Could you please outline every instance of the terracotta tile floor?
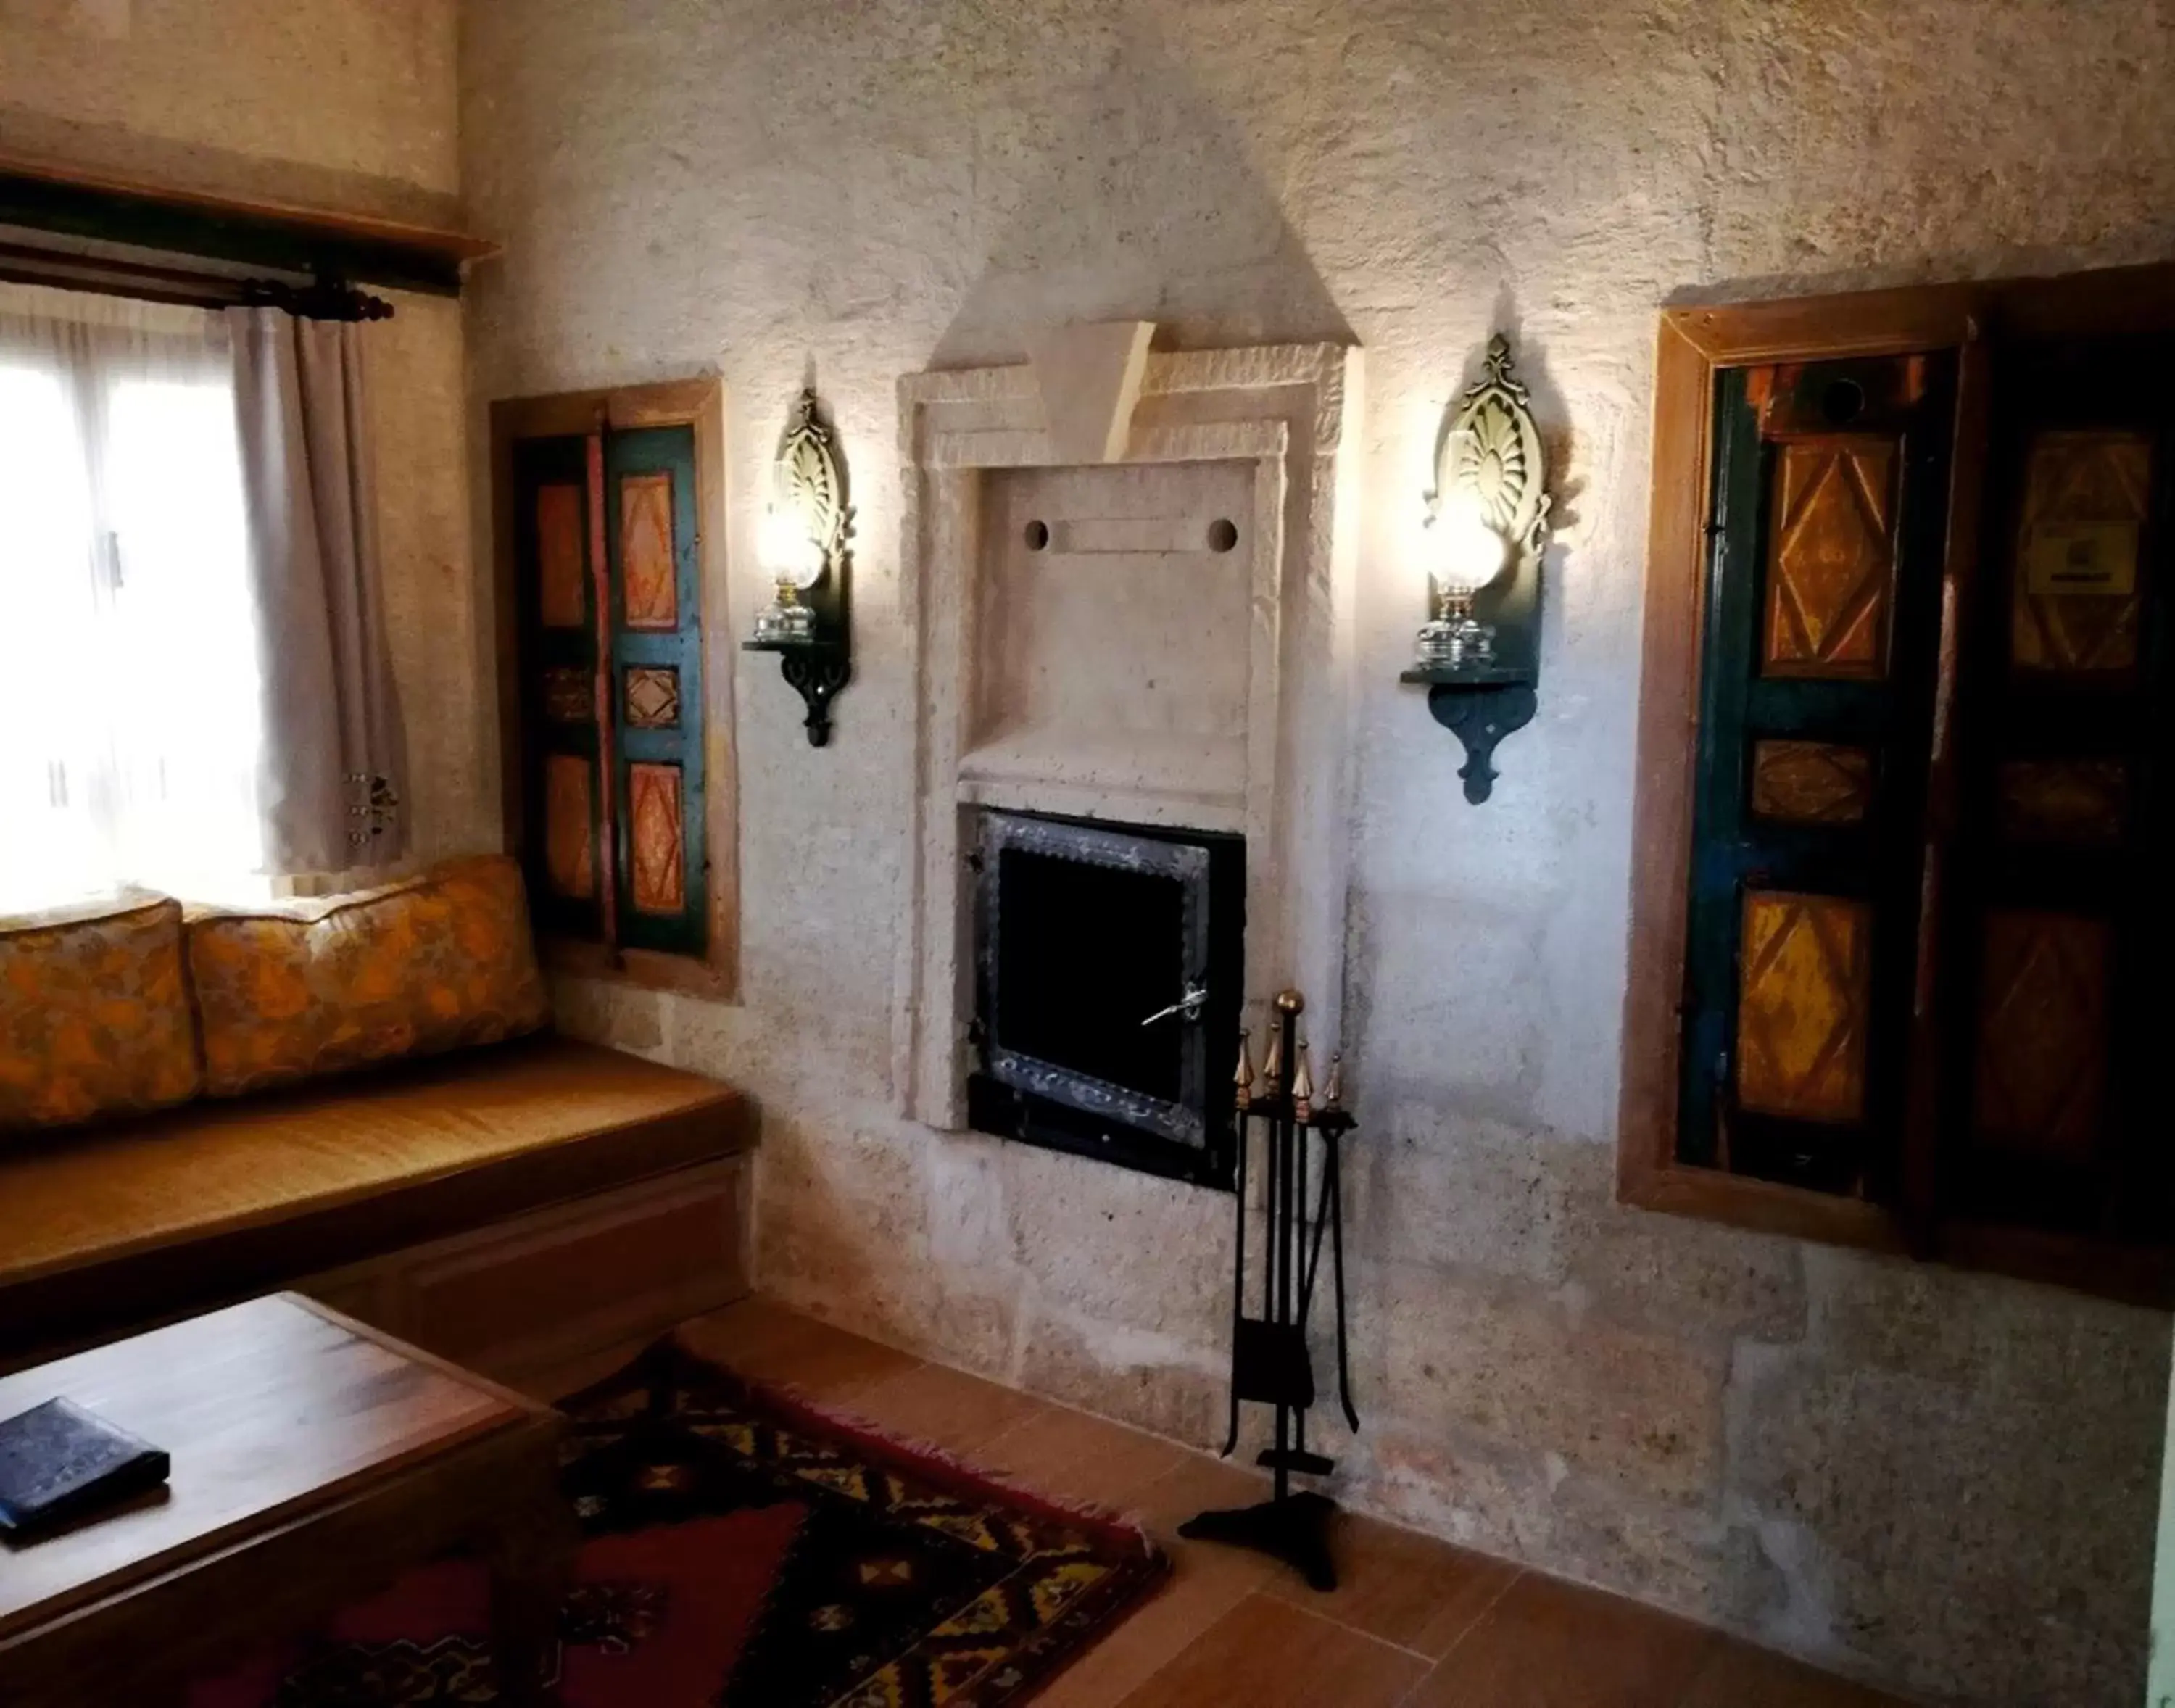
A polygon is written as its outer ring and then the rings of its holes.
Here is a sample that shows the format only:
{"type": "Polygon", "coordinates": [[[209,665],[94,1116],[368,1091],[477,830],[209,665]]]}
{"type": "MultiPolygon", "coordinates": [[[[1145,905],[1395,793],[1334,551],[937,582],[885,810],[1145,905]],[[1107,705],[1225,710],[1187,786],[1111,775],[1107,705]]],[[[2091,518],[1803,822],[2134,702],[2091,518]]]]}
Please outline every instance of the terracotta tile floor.
{"type": "MultiPolygon", "coordinates": [[[[790,1384],[814,1400],[920,1440],[1051,1495],[1108,1505],[1142,1516],[1174,1556],[1174,1581],[1081,1659],[1038,1700],[1038,1708],[1902,1708],[1898,1701],[1638,1604],[1542,1575],[1366,1518],[1341,1520],[1339,1591],[1324,1597],[1254,1556],[1179,1539],[1174,1526],[1201,1508],[1258,1499],[1263,1478],[1125,1427],[919,1359],[755,1299],[685,1326],[693,1347],[754,1378],[790,1384]]],[[[532,1385],[540,1392],[565,1393],[617,1367],[623,1353],[543,1374],[532,1385]]]]}

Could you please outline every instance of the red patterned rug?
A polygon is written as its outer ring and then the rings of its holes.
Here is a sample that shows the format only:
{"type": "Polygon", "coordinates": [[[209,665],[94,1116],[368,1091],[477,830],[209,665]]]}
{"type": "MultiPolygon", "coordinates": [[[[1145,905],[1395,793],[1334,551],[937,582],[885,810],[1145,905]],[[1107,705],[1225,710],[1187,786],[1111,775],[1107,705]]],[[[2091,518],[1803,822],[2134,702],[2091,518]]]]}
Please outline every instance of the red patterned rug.
{"type": "MultiPolygon", "coordinates": [[[[1028,1701],[1065,1666],[1114,1628],[1166,1575],[1169,1563],[1139,1530],[1105,1516],[1042,1500],[744,1381],[669,1341],[572,1401],[562,1484],[583,1528],[575,1586],[561,1612],[557,1695],[566,1708],[1004,1708],[1028,1701]]],[[[351,1608],[317,1640],[196,1689],[190,1708],[470,1708],[495,1702],[481,1569],[453,1559],[413,1573],[384,1594],[351,1608]]]]}

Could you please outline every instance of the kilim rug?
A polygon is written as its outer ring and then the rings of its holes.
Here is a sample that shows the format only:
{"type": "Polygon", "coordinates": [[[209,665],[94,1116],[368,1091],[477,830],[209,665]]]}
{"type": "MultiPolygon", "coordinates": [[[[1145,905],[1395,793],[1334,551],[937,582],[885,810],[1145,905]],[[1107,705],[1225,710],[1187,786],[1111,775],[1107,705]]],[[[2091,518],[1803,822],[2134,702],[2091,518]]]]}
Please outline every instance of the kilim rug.
{"type": "MultiPolygon", "coordinates": [[[[1031,1496],[740,1380],[667,1340],[617,1375],[572,1400],[562,1483],[583,1530],[574,1588],[562,1609],[557,1691],[565,1708],[1006,1708],[1028,1701],[1162,1581],[1169,1563],[1136,1527],[1031,1496]]],[[[494,1703],[484,1573],[474,1562],[452,1559],[412,1574],[384,1594],[347,1611],[322,1638],[196,1689],[191,1708],[470,1708],[494,1703]]]]}

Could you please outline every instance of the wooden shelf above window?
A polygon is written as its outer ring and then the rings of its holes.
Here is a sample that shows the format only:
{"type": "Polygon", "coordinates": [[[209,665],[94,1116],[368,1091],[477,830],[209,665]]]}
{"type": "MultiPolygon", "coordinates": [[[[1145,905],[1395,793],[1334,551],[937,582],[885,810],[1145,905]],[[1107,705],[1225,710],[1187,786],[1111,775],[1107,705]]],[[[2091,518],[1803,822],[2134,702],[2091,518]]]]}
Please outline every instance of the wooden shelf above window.
{"type": "Polygon", "coordinates": [[[441,295],[458,295],[464,264],[497,254],[499,246],[472,235],[370,216],[205,193],[89,171],[62,164],[0,154],[0,225],[292,272],[333,274],[346,281],[441,295]]]}

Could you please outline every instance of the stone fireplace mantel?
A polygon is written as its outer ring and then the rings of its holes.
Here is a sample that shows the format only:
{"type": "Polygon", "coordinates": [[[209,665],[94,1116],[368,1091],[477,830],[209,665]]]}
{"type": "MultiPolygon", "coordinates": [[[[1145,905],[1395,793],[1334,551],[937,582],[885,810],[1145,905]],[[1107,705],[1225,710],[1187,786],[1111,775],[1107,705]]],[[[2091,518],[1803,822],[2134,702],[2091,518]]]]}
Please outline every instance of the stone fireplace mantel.
{"type": "Polygon", "coordinates": [[[1347,697],[1356,529],[1347,424],[1358,417],[1360,352],[1338,345],[1302,345],[1147,355],[1122,458],[1085,468],[1055,446],[1033,365],[913,375],[900,380],[903,611],[909,626],[916,705],[909,917],[895,981],[892,1075],[903,1114],[944,1130],[964,1125],[965,1023],[970,1013],[968,852],[971,815],[983,806],[1243,833],[1247,843],[1246,991],[1256,1003],[1290,983],[1307,990],[1317,1040],[1334,1039],[1340,1005],[1345,896],[1347,697]],[[1055,557],[1028,559],[1016,543],[1027,511],[1077,519],[1025,526],[1055,557]],[[1196,512],[1225,531],[1210,553],[1200,543],[1196,512]]]}

